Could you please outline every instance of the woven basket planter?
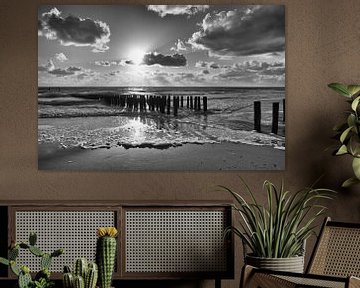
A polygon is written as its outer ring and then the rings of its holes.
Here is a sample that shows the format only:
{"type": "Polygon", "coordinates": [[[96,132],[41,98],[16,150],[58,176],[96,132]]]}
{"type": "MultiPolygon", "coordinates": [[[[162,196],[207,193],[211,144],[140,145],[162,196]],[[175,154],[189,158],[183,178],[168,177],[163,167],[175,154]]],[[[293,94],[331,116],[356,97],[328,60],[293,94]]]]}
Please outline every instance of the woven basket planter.
{"type": "Polygon", "coordinates": [[[269,258],[255,257],[250,255],[246,255],[245,259],[245,263],[252,266],[259,268],[272,270],[279,271],[293,272],[302,273],[304,272],[304,256],[298,256],[286,258],[269,258]]]}

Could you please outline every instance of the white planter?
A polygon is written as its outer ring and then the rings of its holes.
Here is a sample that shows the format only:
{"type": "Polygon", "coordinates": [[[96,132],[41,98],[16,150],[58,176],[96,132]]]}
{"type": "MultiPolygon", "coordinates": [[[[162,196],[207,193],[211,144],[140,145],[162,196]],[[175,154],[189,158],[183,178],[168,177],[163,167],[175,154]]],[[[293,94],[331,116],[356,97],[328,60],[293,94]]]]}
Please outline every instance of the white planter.
{"type": "Polygon", "coordinates": [[[269,258],[255,257],[250,255],[246,255],[245,259],[245,263],[252,266],[259,268],[272,270],[279,271],[293,272],[302,273],[304,272],[304,256],[298,256],[286,258],[269,258]]]}

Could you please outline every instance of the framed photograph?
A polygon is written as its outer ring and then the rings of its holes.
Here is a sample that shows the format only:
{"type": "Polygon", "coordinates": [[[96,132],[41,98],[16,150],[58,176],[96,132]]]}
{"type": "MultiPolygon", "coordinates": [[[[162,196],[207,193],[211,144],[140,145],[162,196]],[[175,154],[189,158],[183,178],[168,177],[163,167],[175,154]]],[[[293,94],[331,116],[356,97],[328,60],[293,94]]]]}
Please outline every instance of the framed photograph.
{"type": "Polygon", "coordinates": [[[38,169],[43,170],[277,170],[285,170],[285,7],[281,5],[52,5],[39,7],[38,14],[38,169]]]}

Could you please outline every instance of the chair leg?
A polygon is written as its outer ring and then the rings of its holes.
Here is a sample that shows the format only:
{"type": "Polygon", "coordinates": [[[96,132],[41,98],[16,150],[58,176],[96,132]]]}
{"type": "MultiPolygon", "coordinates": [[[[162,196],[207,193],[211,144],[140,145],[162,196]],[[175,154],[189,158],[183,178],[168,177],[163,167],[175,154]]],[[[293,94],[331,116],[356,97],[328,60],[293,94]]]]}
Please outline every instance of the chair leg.
{"type": "Polygon", "coordinates": [[[255,268],[249,265],[244,265],[244,268],[243,266],[241,276],[239,288],[245,288],[249,285],[254,269],[255,268]]]}
{"type": "Polygon", "coordinates": [[[360,278],[355,277],[351,276],[352,277],[349,277],[348,287],[351,288],[360,288],[360,278]]]}

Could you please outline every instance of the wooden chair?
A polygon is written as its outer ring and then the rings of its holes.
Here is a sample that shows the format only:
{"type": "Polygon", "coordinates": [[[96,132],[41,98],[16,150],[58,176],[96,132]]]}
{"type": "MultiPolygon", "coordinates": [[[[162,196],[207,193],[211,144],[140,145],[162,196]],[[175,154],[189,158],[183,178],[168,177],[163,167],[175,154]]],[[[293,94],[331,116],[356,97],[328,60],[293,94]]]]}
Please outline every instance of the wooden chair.
{"type": "Polygon", "coordinates": [[[312,287],[351,288],[360,287],[360,248],[360,223],[351,223],[333,222],[330,218],[326,218],[323,225],[305,274],[286,272],[282,272],[260,269],[247,265],[243,268],[240,287],[245,288],[253,288],[294,287],[312,287]]]}

